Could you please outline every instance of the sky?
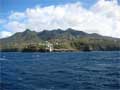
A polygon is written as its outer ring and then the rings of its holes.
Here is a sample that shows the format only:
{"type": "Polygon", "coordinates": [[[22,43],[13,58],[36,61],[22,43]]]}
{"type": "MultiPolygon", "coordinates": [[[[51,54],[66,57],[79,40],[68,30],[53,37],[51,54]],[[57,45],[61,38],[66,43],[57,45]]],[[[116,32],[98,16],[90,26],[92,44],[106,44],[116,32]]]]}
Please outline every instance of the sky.
{"type": "Polygon", "coordinates": [[[120,0],[0,0],[0,38],[4,38],[12,35],[17,32],[22,32],[26,29],[30,29],[38,32],[42,31],[46,29],[48,30],[57,29],[59,28],[65,30],[68,28],[72,28],[77,30],[82,31],[89,33],[97,33],[106,36],[108,36],[120,38],[120,0]]]}

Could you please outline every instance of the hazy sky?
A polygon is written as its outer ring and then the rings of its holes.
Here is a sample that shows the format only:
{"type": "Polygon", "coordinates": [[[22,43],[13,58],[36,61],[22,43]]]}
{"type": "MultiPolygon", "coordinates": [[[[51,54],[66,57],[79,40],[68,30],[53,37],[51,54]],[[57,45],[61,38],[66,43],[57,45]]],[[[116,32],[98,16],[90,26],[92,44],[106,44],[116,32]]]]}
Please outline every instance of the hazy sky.
{"type": "Polygon", "coordinates": [[[60,28],[63,29],[72,28],[77,30],[84,31],[90,33],[96,33],[108,36],[117,37],[119,37],[120,39],[120,4],[119,6],[120,0],[0,0],[0,38],[6,37],[11,35],[15,33],[16,32],[21,32],[28,28],[32,30],[39,31],[41,31],[45,29],[49,29],[48,30],[60,28]]]}

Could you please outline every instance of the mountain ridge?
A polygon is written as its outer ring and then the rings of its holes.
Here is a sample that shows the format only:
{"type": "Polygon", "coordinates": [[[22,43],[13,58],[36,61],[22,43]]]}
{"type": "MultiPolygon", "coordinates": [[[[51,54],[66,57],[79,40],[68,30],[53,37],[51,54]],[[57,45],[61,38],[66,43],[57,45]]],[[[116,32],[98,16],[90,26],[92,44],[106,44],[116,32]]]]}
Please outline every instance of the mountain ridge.
{"type": "MultiPolygon", "coordinates": [[[[54,34],[52,35],[57,34],[55,35],[59,34],[67,33],[71,34],[75,36],[80,35],[78,36],[82,35],[81,36],[96,37],[100,37],[98,38],[103,37],[107,38],[120,39],[118,38],[108,36],[104,36],[96,33],[87,34],[89,33],[83,31],[77,30],[70,28],[69,28],[65,30],[60,29],[46,30],[40,31],[42,32],[31,31],[30,29],[26,29],[26,30],[22,32],[18,32],[9,37],[6,37],[8,38],[12,37],[18,34],[23,34],[34,33],[35,34],[36,33],[39,37],[39,35],[42,36],[40,35],[45,36],[44,34],[51,34],[49,35],[54,34]]],[[[1,38],[0,40],[5,39],[7,39],[5,38],[1,38]]],[[[59,36],[60,35],[58,35],[58,36],[59,36]]],[[[52,37],[52,36],[51,35],[51,37],[52,37]]],[[[40,36],[40,38],[41,38],[41,37],[40,36]]]]}

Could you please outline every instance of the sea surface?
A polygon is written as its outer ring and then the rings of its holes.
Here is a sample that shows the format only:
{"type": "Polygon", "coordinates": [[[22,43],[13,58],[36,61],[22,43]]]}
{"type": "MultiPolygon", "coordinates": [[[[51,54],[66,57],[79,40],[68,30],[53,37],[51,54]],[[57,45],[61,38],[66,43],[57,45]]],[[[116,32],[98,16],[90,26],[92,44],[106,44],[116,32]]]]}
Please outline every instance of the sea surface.
{"type": "Polygon", "coordinates": [[[115,51],[113,52],[107,52],[103,51],[105,52],[66,52],[38,53],[30,53],[12,52],[0,53],[0,90],[120,90],[120,52],[115,51]]]}

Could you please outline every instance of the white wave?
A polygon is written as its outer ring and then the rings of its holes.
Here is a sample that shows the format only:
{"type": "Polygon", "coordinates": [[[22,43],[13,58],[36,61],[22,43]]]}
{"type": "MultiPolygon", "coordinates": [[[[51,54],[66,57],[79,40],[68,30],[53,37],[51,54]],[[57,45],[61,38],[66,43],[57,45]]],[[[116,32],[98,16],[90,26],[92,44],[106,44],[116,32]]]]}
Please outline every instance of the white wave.
{"type": "Polygon", "coordinates": [[[0,58],[0,61],[4,60],[8,60],[7,59],[3,58],[0,58]]]}

